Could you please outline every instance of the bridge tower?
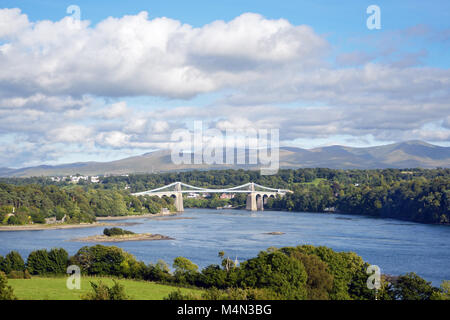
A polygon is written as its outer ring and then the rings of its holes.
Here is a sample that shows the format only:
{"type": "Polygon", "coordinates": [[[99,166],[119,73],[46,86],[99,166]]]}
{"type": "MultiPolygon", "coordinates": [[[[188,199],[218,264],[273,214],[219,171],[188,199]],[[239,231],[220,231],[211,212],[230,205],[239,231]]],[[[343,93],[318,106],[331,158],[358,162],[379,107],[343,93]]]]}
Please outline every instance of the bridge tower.
{"type": "Polygon", "coordinates": [[[184,210],[183,199],[183,195],[181,191],[181,183],[179,182],[177,182],[175,186],[175,205],[177,212],[183,212],[184,210]]]}
{"type": "Polygon", "coordinates": [[[246,206],[246,210],[255,211],[257,211],[258,210],[256,198],[256,194],[255,190],[254,183],[252,183],[249,185],[249,189],[251,192],[247,195],[246,206]]]}

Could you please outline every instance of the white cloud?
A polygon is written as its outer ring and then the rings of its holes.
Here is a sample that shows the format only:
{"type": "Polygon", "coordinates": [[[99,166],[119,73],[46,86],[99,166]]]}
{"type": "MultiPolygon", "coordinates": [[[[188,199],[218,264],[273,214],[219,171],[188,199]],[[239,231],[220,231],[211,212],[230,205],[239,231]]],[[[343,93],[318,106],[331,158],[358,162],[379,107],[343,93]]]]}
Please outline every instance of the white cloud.
{"type": "Polygon", "coordinates": [[[167,132],[167,131],[169,128],[169,124],[165,121],[156,121],[152,126],[152,132],[155,133],[162,133],[167,132]]]}
{"type": "MultiPolygon", "coordinates": [[[[310,26],[297,26],[284,19],[272,20],[249,12],[229,21],[216,21],[200,27],[194,27],[170,18],[149,19],[146,12],[119,18],[108,18],[93,26],[83,20],[77,29],[69,17],[56,22],[44,21],[31,22],[17,9],[0,9],[0,130],[2,145],[0,149],[6,152],[0,159],[4,165],[33,162],[35,158],[56,161],[68,150],[92,154],[122,150],[139,152],[159,147],[166,148],[172,131],[194,120],[201,120],[218,129],[279,128],[281,139],[286,143],[298,139],[323,141],[338,136],[371,138],[377,141],[393,141],[413,139],[448,142],[450,125],[450,70],[419,66],[426,51],[399,54],[400,59],[375,64],[380,53],[348,52],[337,56],[338,68],[328,61],[334,50],[324,36],[317,34],[310,26]],[[218,99],[212,102],[178,106],[173,108],[137,106],[126,102],[129,97],[158,96],[164,99],[188,99],[206,93],[213,93],[218,99]]],[[[431,31],[423,27],[404,30],[405,35],[429,35],[431,31]]]]}
{"type": "Polygon", "coordinates": [[[30,23],[26,15],[21,14],[20,9],[16,8],[11,9],[4,9],[0,10],[0,38],[13,38],[24,31],[26,28],[30,27],[30,23]]]}
{"type": "MultiPolygon", "coordinates": [[[[80,24],[80,28],[73,27],[71,18],[67,17],[57,22],[45,21],[23,24],[28,21],[26,15],[18,15],[17,9],[14,13],[14,19],[10,18],[8,31],[3,32],[3,38],[14,36],[0,47],[2,53],[0,83],[8,83],[14,93],[31,94],[38,92],[46,94],[90,94],[102,96],[151,95],[186,98],[200,93],[213,91],[228,85],[245,81],[258,75],[258,68],[265,68],[300,60],[305,64],[311,60],[315,61],[327,43],[308,26],[292,26],[287,20],[268,20],[257,14],[244,14],[229,22],[217,21],[198,29],[168,18],[156,18],[150,21],[146,12],[120,18],[108,18],[91,28],[85,20],[80,24]],[[248,75],[244,76],[235,74],[237,70],[250,70],[248,75]],[[214,71],[204,66],[214,64],[214,71]]],[[[12,16],[9,11],[0,10],[4,16],[12,16]]]]}
{"type": "Polygon", "coordinates": [[[101,132],[101,133],[97,135],[96,140],[97,143],[103,146],[107,146],[117,148],[124,147],[128,147],[130,138],[130,135],[128,135],[122,132],[118,131],[114,131],[110,132],[101,132]]]}
{"type": "Polygon", "coordinates": [[[91,134],[93,130],[92,129],[82,125],[70,125],[64,126],[51,130],[48,135],[48,139],[54,142],[68,142],[72,143],[74,142],[81,143],[85,143],[87,139],[89,139],[91,134]]]}
{"type": "Polygon", "coordinates": [[[100,113],[101,116],[107,119],[112,119],[124,117],[126,115],[131,111],[127,106],[126,102],[122,101],[120,102],[105,106],[103,110],[100,113]]]}

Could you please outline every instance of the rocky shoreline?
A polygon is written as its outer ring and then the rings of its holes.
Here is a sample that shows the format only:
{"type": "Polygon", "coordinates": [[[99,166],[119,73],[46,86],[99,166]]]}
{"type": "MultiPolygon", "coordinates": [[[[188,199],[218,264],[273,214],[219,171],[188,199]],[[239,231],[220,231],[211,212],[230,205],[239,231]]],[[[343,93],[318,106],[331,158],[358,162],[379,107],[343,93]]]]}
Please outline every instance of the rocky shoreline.
{"type": "Polygon", "coordinates": [[[119,216],[114,216],[100,217],[96,217],[97,222],[98,221],[109,220],[121,220],[132,219],[149,218],[166,217],[170,217],[178,215],[178,213],[174,213],[166,214],[156,213],[158,214],[147,214],[139,215],[119,216]]]}
{"type": "Polygon", "coordinates": [[[147,233],[143,234],[132,234],[113,236],[100,235],[90,236],[82,238],[76,238],[68,241],[81,242],[114,242],[137,241],[143,241],[166,240],[174,240],[173,238],[159,234],[154,234],[147,233]]]}

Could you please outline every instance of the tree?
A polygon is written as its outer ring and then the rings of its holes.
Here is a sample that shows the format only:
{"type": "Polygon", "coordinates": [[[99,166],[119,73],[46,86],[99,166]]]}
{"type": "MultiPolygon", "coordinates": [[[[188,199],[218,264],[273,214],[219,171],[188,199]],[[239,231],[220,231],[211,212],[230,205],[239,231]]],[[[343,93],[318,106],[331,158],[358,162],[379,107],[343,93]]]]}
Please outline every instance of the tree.
{"type": "Polygon", "coordinates": [[[306,284],[307,278],[307,274],[304,265],[298,260],[288,256],[280,251],[269,253],[262,251],[257,257],[246,261],[242,263],[238,271],[238,283],[240,287],[247,288],[267,288],[281,295],[285,299],[297,299],[302,300],[307,298],[307,288],[306,284]]]}
{"type": "Polygon", "coordinates": [[[428,282],[416,274],[414,273],[407,273],[407,274],[400,276],[393,284],[392,294],[394,299],[399,300],[429,300],[438,290],[432,286],[430,282],[428,282]]]}
{"type": "Polygon", "coordinates": [[[27,268],[30,273],[34,275],[44,275],[50,272],[51,268],[51,263],[47,250],[43,249],[39,249],[41,250],[36,250],[31,252],[28,257],[27,262],[27,268]]]}
{"type": "Polygon", "coordinates": [[[12,251],[6,255],[4,259],[3,266],[2,270],[6,273],[8,273],[14,270],[15,271],[24,271],[25,269],[25,265],[24,261],[21,256],[17,251],[12,251]]]}
{"type": "Polygon", "coordinates": [[[295,252],[292,256],[302,262],[308,275],[307,283],[308,297],[309,300],[329,300],[329,294],[333,286],[333,277],[328,271],[328,265],[315,255],[307,255],[299,252],[295,252]]]}
{"type": "Polygon", "coordinates": [[[13,212],[13,206],[9,205],[3,205],[5,206],[0,206],[0,224],[2,224],[3,223],[5,219],[7,214],[9,214],[13,212]]]}
{"type": "Polygon", "coordinates": [[[111,275],[129,277],[129,265],[137,263],[136,259],[130,254],[126,252],[123,249],[113,246],[96,245],[91,247],[86,246],[79,249],[77,253],[72,257],[70,263],[80,266],[83,273],[93,275],[111,275]]]}
{"type": "Polygon", "coordinates": [[[450,280],[445,280],[443,281],[442,282],[439,291],[435,292],[432,296],[431,299],[436,300],[450,300],[450,280]]]}
{"type": "MultiPolygon", "coordinates": [[[[351,299],[350,288],[354,279],[355,275],[361,271],[364,265],[363,259],[359,256],[352,252],[336,252],[329,248],[323,246],[317,247],[306,245],[295,248],[306,254],[313,254],[317,256],[328,265],[328,270],[333,276],[333,287],[330,293],[330,298],[333,300],[347,300],[351,299]]],[[[358,278],[354,280],[360,281],[361,279],[358,278]]]]}
{"type": "Polygon", "coordinates": [[[8,285],[8,280],[5,274],[6,273],[4,273],[0,271],[0,300],[15,300],[17,299],[11,286],[8,285]]]}
{"type": "Polygon", "coordinates": [[[148,269],[147,267],[147,272],[144,279],[146,280],[153,281],[159,281],[161,282],[168,283],[173,281],[173,277],[171,273],[170,274],[170,269],[167,263],[164,261],[160,259],[156,264],[149,264],[148,269]]]}
{"type": "Polygon", "coordinates": [[[189,259],[182,257],[178,257],[174,259],[173,267],[175,268],[175,272],[174,274],[175,278],[178,283],[188,283],[192,284],[195,283],[195,280],[198,275],[198,266],[190,261],[189,259]]]}
{"type": "Polygon", "coordinates": [[[201,271],[198,281],[197,285],[208,288],[212,287],[221,288],[225,288],[227,285],[227,274],[226,270],[224,270],[218,265],[209,265],[201,271]]]}
{"type": "Polygon", "coordinates": [[[67,269],[69,258],[69,256],[66,250],[62,248],[54,248],[49,251],[48,256],[50,263],[50,267],[48,271],[51,273],[56,274],[65,274],[67,269]]]}
{"type": "Polygon", "coordinates": [[[105,228],[103,232],[103,234],[109,237],[114,236],[123,235],[134,234],[134,232],[130,231],[115,227],[111,228],[105,228]]]}

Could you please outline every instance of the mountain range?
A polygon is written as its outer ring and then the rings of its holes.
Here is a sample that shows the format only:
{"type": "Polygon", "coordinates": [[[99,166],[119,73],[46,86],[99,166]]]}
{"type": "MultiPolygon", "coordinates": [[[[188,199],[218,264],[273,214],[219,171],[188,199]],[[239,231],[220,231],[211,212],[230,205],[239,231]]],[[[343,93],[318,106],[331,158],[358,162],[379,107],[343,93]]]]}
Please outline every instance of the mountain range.
{"type": "MultiPolygon", "coordinates": [[[[297,168],[318,167],[338,169],[372,169],[395,168],[414,168],[418,167],[425,168],[450,167],[450,147],[437,146],[421,141],[415,140],[379,146],[358,148],[337,145],[310,149],[306,149],[291,147],[281,147],[279,153],[279,162],[280,168],[297,168]]],[[[108,162],[82,162],[58,165],[44,165],[17,169],[7,168],[0,168],[0,177],[9,177],[52,176],[61,176],[78,174],[87,175],[112,175],[138,173],[150,173],[193,170],[228,169],[256,169],[260,167],[253,165],[219,165],[195,164],[189,165],[185,164],[176,165],[172,162],[170,150],[160,150],[141,155],[108,162]]]]}

